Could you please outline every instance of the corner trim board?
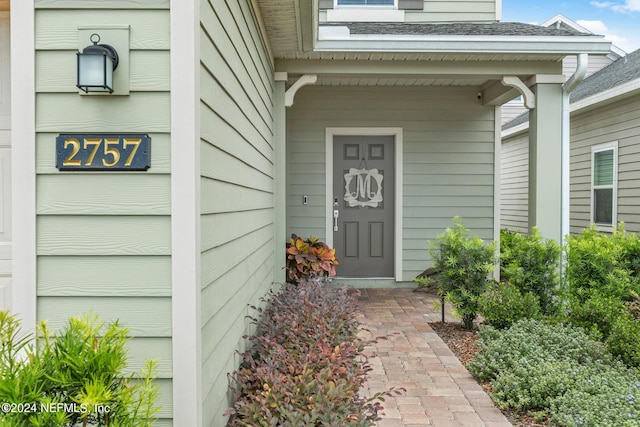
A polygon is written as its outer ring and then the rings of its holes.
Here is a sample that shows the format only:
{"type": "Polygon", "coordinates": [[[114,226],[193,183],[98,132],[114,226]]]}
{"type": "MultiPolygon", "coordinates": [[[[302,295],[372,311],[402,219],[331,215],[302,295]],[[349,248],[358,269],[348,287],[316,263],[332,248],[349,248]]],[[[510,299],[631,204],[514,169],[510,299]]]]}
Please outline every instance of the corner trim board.
{"type": "Polygon", "coordinates": [[[21,142],[12,144],[11,174],[12,186],[12,237],[13,235],[11,310],[21,319],[24,332],[29,333],[34,332],[37,320],[36,231],[36,182],[35,75],[35,12],[33,1],[11,0],[11,52],[28,52],[23,55],[11,55],[11,84],[13,96],[11,98],[11,140],[21,142]],[[19,92],[31,96],[16,96],[19,92]]]}
{"type": "Polygon", "coordinates": [[[203,426],[202,395],[201,314],[200,213],[200,114],[199,43],[199,8],[196,1],[171,0],[170,18],[171,26],[170,39],[172,48],[171,67],[171,207],[172,329],[172,347],[173,421],[174,425],[199,427],[203,426]]]}

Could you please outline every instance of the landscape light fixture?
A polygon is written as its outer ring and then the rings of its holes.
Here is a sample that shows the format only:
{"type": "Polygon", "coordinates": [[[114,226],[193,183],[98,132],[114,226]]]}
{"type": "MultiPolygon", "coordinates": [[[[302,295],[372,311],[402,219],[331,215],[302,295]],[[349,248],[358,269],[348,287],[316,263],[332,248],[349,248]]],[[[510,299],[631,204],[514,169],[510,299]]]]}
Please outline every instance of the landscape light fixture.
{"type": "Polygon", "coordinates": [[[77,87],[86,93],[93,92],[103,92],[113,93],[113,72],[117,68],[119,60],[117,52],[112,46],[105,44],[99,44],[100,40],[100,36],[95,33],[90,36],[90,40],[93,44],[84,48],[82,52],[77,52],[77,87]]]}

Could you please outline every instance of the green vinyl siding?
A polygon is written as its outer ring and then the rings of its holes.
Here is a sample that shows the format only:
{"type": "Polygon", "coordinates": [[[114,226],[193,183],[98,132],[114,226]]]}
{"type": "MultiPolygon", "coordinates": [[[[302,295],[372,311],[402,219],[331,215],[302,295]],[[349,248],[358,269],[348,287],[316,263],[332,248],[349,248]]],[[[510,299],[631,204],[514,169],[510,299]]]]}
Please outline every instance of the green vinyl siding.
{"type": "MultiPolygon", "coordinates": [[[[169,69],[169,56],[164,50],[132,50],[130,54],[130,86],[132,91],[168,91],[170,86],[169,69]],[[148,72],[153,69],[153,73],[148,72]]],[[[36,73],[38,77],[36,84],[36,90],[41,93],[47,92],[58,93],[76,93],[76,64],[74,58],[70,57],[68,51],[43,51],[38,53],[38,61],[36,65],[36,73]]]]}
{"type": "Polygon", "coordinates": [[[232,0],[225,2],[202,1],[200,10],[201,26],[200,36],[201,64],[200,72],[201,116],[200,172],[201,176],[201,301],[203,426],[220,426],[225,424],[224,412],[230,405],[227,373],[237,369],[240,362],[235,351],[242,351],[246,345],[243,335],[252,332],[246,317],[250,312],[247,304],[255,304],[270,289],[274,276],[274,211],[273,68],[250,0],[232,0]]]}
{"type": "MultiPolygon", "coordinates": [[[[468,22],[493,22],[497,20],[496,11],[496,0],[424,0],[424,5],[423,10],[404,10],[404,22],[468,22]]],[[[321,23],[326,22],[327,16],[326,10],[320,10],[319,18],[321,23]]]]}
{"type": "Polygon", "coordinates": [[[500,190],[501,195],[500,200],[500,215],[501,227],[520,232],[528,233],[528,160],[529,146],[528,133],[524,133],[504,140],[501,147],[501,152],[500,179],[501,183],[500,190]]]}
{"type": "Polygon", "coordinates": [[[491,21],[496,21],[496,7],[495,0],[453,0],[442,1],[424,0],[424,11],[409,11],[405,12],[405,22],[455,22],[470,21],[474,22],[491,21]]]}
{"type": "Polygon", "coordinates": [[[172,425],[171,285],[170,281],[171,251],[170,185],[169,1],[147,1],[35,0],[36,44],[36,112],[37,300],[37,318],[49,320],[51,326],[60,327],[70,316],[92,312],[109,321],[118,319],[131,331],[129,371],[141,368],[145,358],[159,358],[160,418],[157,426],[168,427],[172,425]],[[79,96],[75,87],[75,53],[78,49],[78,27],[109,26],[130,26],[130,94],[126,96],[79,96]],[[147,133],[152,137],[151,168],[146,172],[59,172],[55,167],[55,137],[62,133],[147,133]]]}
{"type": "MultiPolygon", "coordinates": [[[[152,167],[144,173],[138,173],[138,175],[164,175],[169,180],[168,174],[170,173],[170,135],[167,133],[155,133],[149,132],[152,142],[152,157],[151,161],[152,167]]],[[[55,139],[58,134],[53,132],[38,132],[36,140],[36,171],[40,176],[50,174],[57,175],[58,171],[55,166],[55,156],[51,155],[51,141],[55,141],[55,139]]],[[[43,196],[45,199],[49,196],[43,196]]],[[[147,179],[152,180],[152,178],[147,179]]]]}
{"type": "MultiPolygon", "coordinates": [[[[640,174],[637,167],[640,157],[640,97],[636,95],[613,103],[604,105],[584,111],[578,111],[571,114],[570,153],[570,234],[578,234],[591,225],[592,147],[618,140],[617,209],[617,222],[623,222],[626,230],[632,232],[640,232],[640,204],[637,196],[640,185],[640,174]]],[[[501,205],[501,226],[522,231],[527,231],[528,132],[505,140],[502,146],[501,205]]]]}
{"type": "Polygon", "coordinates": [[[300,90],[296,96],[295,104],[288,112],[287,232],[305,236],[314,235],[326,240],[325,133],[326,127],[401,127],[403,137],[403,232],[402,244],[403,280],[411,280],[428,266],[427,240],[434,238],[452,224],[451,218],[456,215],[462,216],[467,226],[484,239],[493,239],[494,109],[475,102],[476,87],[354,87],[310,86],[300,90]],[[302,203],[304,194],[308,196],[308,205],[302,203]]]}

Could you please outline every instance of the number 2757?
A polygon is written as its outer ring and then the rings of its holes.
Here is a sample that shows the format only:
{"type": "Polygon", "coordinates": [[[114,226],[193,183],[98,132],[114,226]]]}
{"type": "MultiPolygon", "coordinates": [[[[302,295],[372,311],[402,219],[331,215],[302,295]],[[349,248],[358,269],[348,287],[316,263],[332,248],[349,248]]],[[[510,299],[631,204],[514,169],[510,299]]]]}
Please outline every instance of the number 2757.
{"type": "MultiPolygon", "coordinates": [[[[76,158],[81,149],[90,151],[84,163],[84,166],[92,166],[101,144],[103,148],[102,153],[102,166],[109,167],[115,166],[120,161],[121,155],[119,138],[84,138],[82,147],[78,139],[72,138],[65,140],[64,145],[65,150],[71,147],[71,152],[63,162],[63,166],[79,166],[83,165],[82,160],[76,158]]],[[[139,148],[141,142],[140,138],[131,139],[127,138],[123,138],[122,150],[126,150],[131,146],[132,148],[123,166],[131,166],[134,158],[139,148]]]]}
{"type": "Polygon", "coordinates": [[[146,170],[149,166],[149,136],[125,135],[114,136],[92,135],[61,135],[57,141],[57,167],[62,170],[101,169],[126,170],[146,170]]]}

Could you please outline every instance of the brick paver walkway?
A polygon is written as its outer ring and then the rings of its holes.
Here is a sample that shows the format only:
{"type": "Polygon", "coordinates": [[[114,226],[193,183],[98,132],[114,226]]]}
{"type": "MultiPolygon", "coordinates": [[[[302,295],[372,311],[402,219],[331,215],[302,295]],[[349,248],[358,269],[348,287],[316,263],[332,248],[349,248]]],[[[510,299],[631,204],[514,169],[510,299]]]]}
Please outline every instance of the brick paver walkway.
{"type": "Polygon", "coordinates": [[[415,292],[411,289],[361,289],[361,299],[364,303],[364,312],[360,319],[367,331],[362,332],[364,338],[391,336],[366,349],[368,355],[377,354],[369,360],[374,370],[370,374],[366,396],[394,387],[406,389],[406,393],[388,399],[383,403],[385,415],[378,423],[378,427],[426,426],[449,427],[457,426],[480,427],[508,427],[512,426],[455,356],[427,323],[440,320],[441,312],[432,305],[436,298],[432,295],[422,292],[415,292]]]}

